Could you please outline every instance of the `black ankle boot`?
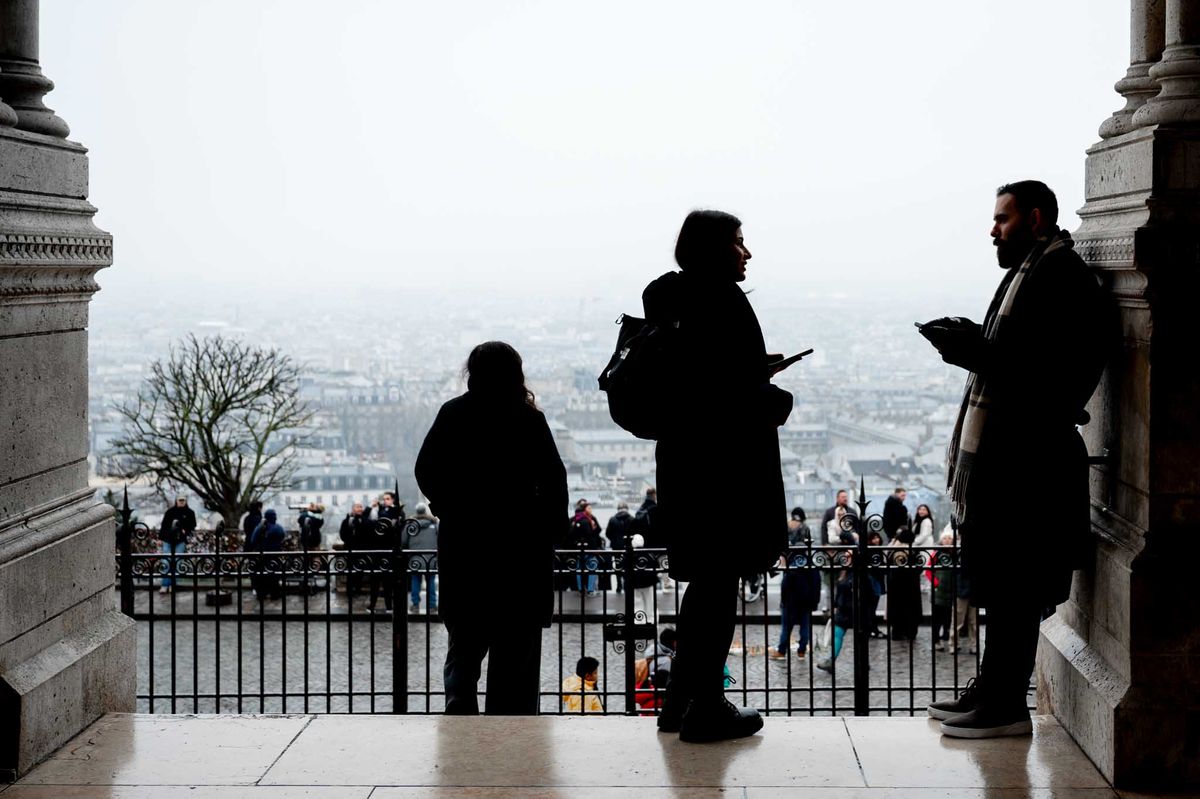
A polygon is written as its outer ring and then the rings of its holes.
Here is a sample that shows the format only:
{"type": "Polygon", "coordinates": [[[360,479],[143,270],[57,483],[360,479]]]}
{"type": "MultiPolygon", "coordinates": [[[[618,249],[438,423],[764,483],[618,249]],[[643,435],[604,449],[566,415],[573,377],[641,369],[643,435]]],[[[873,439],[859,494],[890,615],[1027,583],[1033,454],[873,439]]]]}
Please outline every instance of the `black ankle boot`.
{"type": "Polygon", "coordinates": [[[690,700],[685,694],[679,681],[670,678],[666,688],[663,702],[657,722],[659,732],[674,733],[679,733],[681,722],[690,700]]]}
{"type": "Polygon", "coordinates": [[[680,740],[692,743],[703,743],[745,737],[755,734],[763,727],[763,721],[756,709],[736,706],[722,697],[714,700],[693,700],[683,717],[680,726],[680,740]]]}

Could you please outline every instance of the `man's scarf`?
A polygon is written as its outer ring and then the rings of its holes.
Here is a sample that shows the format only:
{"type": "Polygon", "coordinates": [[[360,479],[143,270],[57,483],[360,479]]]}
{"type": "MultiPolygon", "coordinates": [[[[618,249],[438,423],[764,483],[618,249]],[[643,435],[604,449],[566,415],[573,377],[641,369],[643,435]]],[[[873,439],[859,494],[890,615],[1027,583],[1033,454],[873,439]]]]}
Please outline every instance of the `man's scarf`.
{"type": "MultiPolygon", "coordinates": [[[[989,411],[993,400],[984,377],[971,371],[967,381],[963,400],[947,454],[948,472],[948,485],[959,524],[967,520],[967,488],[971,473],[986,426],[989,411]]],[[[1010,316],[1021,288],[1046,255],[1064,247],[1074,247],[1068,232],[1060,230],[1049,237],[1039,240],[1017,270],[1001,283],[989,306],[983,326],[983,334],[988,341],[995,341],[1004,321],[1010,316]]]]}

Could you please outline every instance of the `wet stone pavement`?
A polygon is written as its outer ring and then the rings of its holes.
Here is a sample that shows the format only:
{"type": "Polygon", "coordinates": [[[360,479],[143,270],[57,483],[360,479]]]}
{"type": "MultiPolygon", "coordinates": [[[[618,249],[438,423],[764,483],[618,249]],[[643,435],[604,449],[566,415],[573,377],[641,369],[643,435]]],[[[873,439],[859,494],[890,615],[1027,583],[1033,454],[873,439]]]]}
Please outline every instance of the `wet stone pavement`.
{"type": "MultiPolygon", "coordinates": [[[[352,607],[344,594],[323,589],[305,598],[295,585],[285,598],[259,603],[247,585],[233,590],[232,603],[219,608],[205,606],[203,586],[197,593],[184,586],[173,594],[160,594],[141,584],[135,596],[135,613],[154,613],[154,621],[138,620],[138,705],[139,713],[391,713],[393,699],[392,614],[367,611],[367,596],[355,596],[352,607]]],[[[727,663],[733,682],[727,690],[731,700],[776,715],[852,715],[854,708],[854,635],[849,633],[832,675],[815,667],[828,651],[796,657],[796,632],[787,659],[770,657],[779,635],[776,585],[770,585],[765,599],[743,603],[746,621],[740,624],[727,663]]],[[[616,643],[604,641],[604,626],[625,610],[625,595],[610,590],[589,598],[567,590],[555,602],[565,620],[544,631],[541,675],[542,713],[561,712],[560,686],[583,654],[600,660],[600,687],[607,712],[624,713],[625,656],[616,643]]],[[[871,715],[923,715],[928,701],[947,697],[977,672],[978,656],[964,646],[958,655],[935,651],[927,621],[914,641],[869,640],[871,715]]],[[[407,610],[408,712],[442,712],[442,670],[446,649],[446,631],[436,616],[427,613],[424,596],[418,613],[407,610]]],[[[671,626],[680,592],[660,589],[656,596],[660,616],[658,630],[671,626]]],[[[655,642],[643,641],[635,649],[637,658],[655,654],[655,642]]],[[[813,621],[819,637],[825,620],[819,615],[813,621]]],[[[496,589],[496,601],[504,602],[502,589],[496,589]]],[[[480,691],[486,687],[486,663],[480,691]]]]}

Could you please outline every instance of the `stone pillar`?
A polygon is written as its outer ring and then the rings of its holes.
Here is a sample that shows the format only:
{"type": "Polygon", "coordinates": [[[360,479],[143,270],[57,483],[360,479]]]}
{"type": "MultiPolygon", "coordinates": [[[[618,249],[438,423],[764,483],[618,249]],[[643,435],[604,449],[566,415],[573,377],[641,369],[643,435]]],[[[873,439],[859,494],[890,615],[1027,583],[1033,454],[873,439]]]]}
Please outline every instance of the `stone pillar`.
{"type": "Polygon", "coordinates": [[[1095,545],[1091,568],[1077,574],[1070,600],[1043,624],[1038,660],[1039,705],[1056,716],[1117,787],[1200,787],[1200,598],[1191,561],[1192,547],[1200,537],[1200,371],[1196,367],[1195,297],[1200,296],[1200,115],[1197,94],[1200,0],[1167,0],[1166,49],[1161,62],[1147,70],[1162,90],[1131,114],[1129,130],[1112,135],[1087,150],[1084,205],[1076,238],[1078,250],[1106,281],[1119,305],[1123,341],[1090,405],[1093,422],[1084,428],[1090,452],[1111,451],[1111,462],[1092,467],[1092,515],[1095,545]]]}
{"type": "Polygon", "coordinates": [[[1200,122],[1200,4],[1193,0],[1167,0],[1166,19],[1166,47],[1159,62],[1149,69],[1149,76],[1160,85],[1161,91],[1135,112],[1132,121],[1135,126],[1144,126],[1200,122]]]}
{"type": "Polygon", "coordinates": [[[1115,90],[1126,98],[1126,106],[1103,123],[1099,131],[1102,138],[1108,138],[1134,130],[1132,115],[1160,90],[1158,84],[1149,74],[1149,70],[1161,57],[1164,46],[1164,0],[1131,0],[1131,49],[1130,64],[1125,77],[1115,85],[1115,90]]]}
{"type": "Polygon", "coordinates": [[[16,113],[15,126],[0,124],[0,379],[0,663],[0,781],[22,774],[106,711],[133,710],[135,638],[132,621],[118,612],[114,589],[114,523],[112,509],[94,500],[87,476],[87,312],[98,270],[112,263],[112,239],[91,222],[96,209],[87,202],[88,182],[86,149],[65,139],[67,125],[40,102],[52,84],[42,76],[37,57],[37,1],[3,0],[0,6],[0,95],[16,113]]]}

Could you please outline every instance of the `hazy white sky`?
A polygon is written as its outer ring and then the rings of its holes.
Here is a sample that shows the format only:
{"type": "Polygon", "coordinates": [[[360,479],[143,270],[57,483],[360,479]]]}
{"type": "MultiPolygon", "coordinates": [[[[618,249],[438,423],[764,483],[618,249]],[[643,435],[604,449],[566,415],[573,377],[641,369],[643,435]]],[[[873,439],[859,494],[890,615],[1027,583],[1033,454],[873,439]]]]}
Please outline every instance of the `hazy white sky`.
{"type": "Polygon", "coordinates": [[[441,288],[547,296],[611,297],[614,307],[632,307],[646,280],[670,268],[674,234],[688,209],[715,206],[741,215],[753,258],[748,285],[779,301],[794,293],[866,285],[910,299],[928,290],[989,295],[997,279],[988,232],[995,185],[1007,180],[1039,176],[1059,192],[1066,227],[1073,228],[1082,198],[1084,152],[1102,120],[1123,103],[1111,88],[1128,64],[1128,0],[844,0],[840,2],[582,2],[518,0],[439,3],[275,0],[47,0],[42,3],[41,65],[59,87],[46,98],[91,150],[91,191],[99,225],[115,234],[116,265],[100,275],[105,304],[137,285],[160,293],[205,291],[263,295],[287,286],[315,289],[315,301],[337,303],[378,285],[400,293],[441,288]]]}

